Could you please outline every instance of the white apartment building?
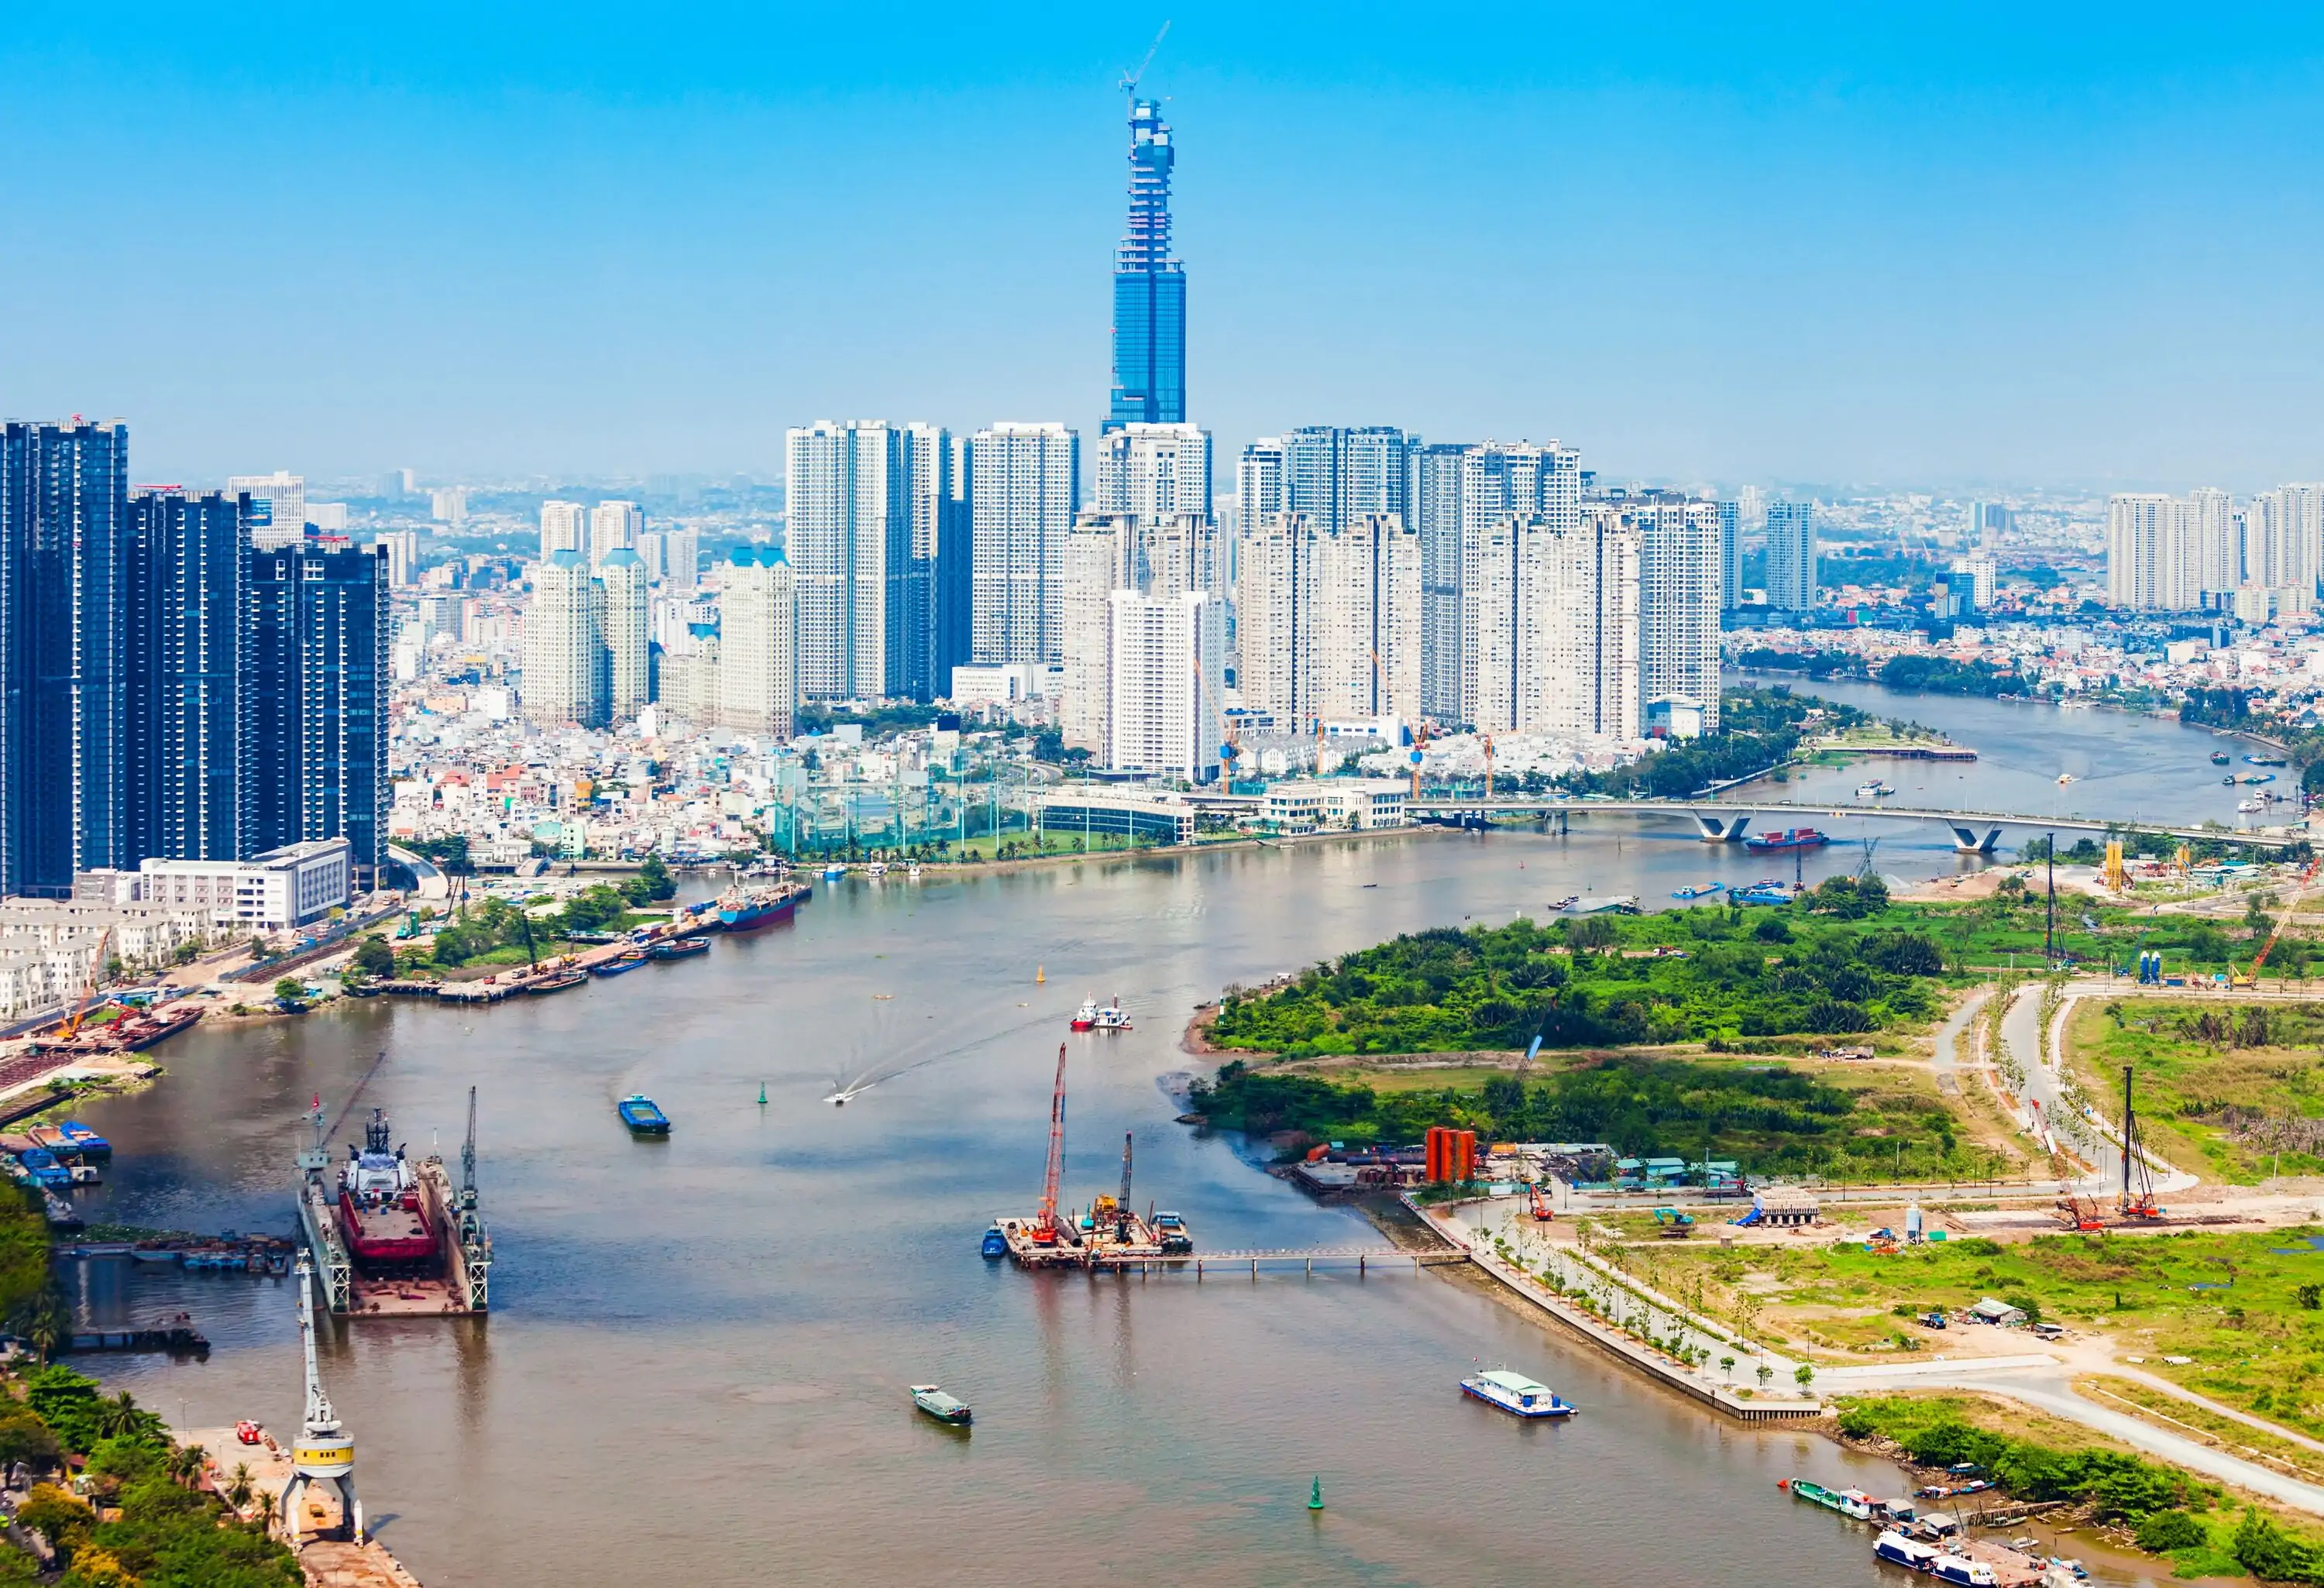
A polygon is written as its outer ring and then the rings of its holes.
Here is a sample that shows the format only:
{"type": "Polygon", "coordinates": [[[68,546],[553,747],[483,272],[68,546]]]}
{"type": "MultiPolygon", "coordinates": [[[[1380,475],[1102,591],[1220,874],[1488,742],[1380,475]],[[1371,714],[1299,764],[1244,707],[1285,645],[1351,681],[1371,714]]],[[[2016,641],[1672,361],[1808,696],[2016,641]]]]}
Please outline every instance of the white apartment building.
{"type": "Polygon", "coordinates": [[[544,725],[575,725],[595,728],[607,725],[610,695],[610,660],[605,642],[604,587],[576,550],[559,549],[535,565],[524,624],[522,706],[527,719],[544,725]]]}
{"type": "Polygon", "coordinates": [[[906,577],[912,559],[911,451],[904,430],[883,421],[821,421],[787,432],[787,553],[796,589],[798,617],[797,686],[802,698],[876,700],[902,692],[909,642],[890,590],[906,577]]]}
{"type": "Polygon", "coordinates": [[[199,912],[213,928],[228,931],[269,933],[307,926],[346,907],[352,900],[352,847],[344,837],[301,843],[262,853],[247,862],[145,858],[135,879],[139,903],[172,910],[199,912]]]}
{"type": "Polygon", "coordinates": [[[390,531],[378,536],[374,542],[375,547],[385,550],[388,555],[390,584],[398,587],[407,586],[412,582],[418,550],[418,532],[412,530],[390,531]]]}
{"type": "Polygon", "coordinates": [[[1103,762],[1109,769],[1198,783],[1214,780],[1219,774],[1223,731],[1224,614],[1222,601],[1208,590],[1154,596],[1123,588],[1109,596],[1108,655],[1105,669],[1109,697],[1103,762]]]}
{"type": "Polygon", "coordinates": [[[2256,559],[2249,558],[2250,542],[2240,546],[2232,499],[2225,491],[2203,487],[2182,498],[2154,493],[2120,493],[2109,498],[2107,581],[2110,604],[2136,610],[2192,611],[2203,608],[2206,596],[2219,596],[2247,582],[2264,586],[2276,583],[2280,573],[2297,575],[2307,558],[2300,546],[2281,535],[2266,510],[2262,510],[2256,559]]]}
{"type": "Polygon", "coordinates": [[[793,734],[798,694],[797,673],[798,612],[794,575],[783,551],[770,547],[737,549],[725,570],[721,600],[721,630],[716,642],[717,720],[727,727],[787,741],[793,734]]]}
{"type": "Polygon", "coordinates": [[[1079,433],[1061,424],[1003,422],[978,430],[971,439],[973,576],[971,646],[973,661],[983,664],[1056,661],[1062,656],[1062,551],[1079,507],[1079,433]]]}
{"type": "Polygon", "coordinates": [[[586,550],[588,538],[588,510],[583,503],[554,499],[543,501],[540,510],[540,555],[545,559],[558,550],[582,552],[586,550]]]}
{"type": "Polygon", "coordinates": [[[2272,587],[2296,586],[2313,589],[2324,573],[2324,484],[2290,484],[2251,496],[2242,514],[2240,577],[2229,584],[2246,583],[2272,587]]]}
{"type": "Polygon", "coordinates": [[[1182,513],[1208,516],[1212,494],[1213,450],[1210,434],[1194,425],[1139,422],[1102,435],[1098,443],[1094,506],[1101,512],[1129,513],[1148,521],[1182,513]]]}
{"type": "Polygon", "coordinates": [[[651,655],[649,617],[649,572],[640,553],[633,548],[621,546],[607,554],[597,574],[603,588],[604,633],[607,651],[608,714],[613,723],[632,722],[651,698],[651,655]]]}
{"type": "Polygon", "coordinates": [[[1277,725],[1301,731],[1318,719],[1397,717],[1416,721],[1422,712],[1422,550],[1420,536],[1395,514],[1361,514],[1336,534],[1305,513],[1286,512],[1259,521],[1241,549],[1238,604],[1239,690],[1247,707],[1271,715],[1277,725]]]}
{"type": "Polygon", "coordinates": [[[253,549],[266,550],[296,544],[303,538],[307,520],[305,482],[302,475],[280,471],[268,475],[245,475],[228,476],[226,486],[226,495],[248,494],[251,503],[252,542],[253,549]]]}
{"type": "Polygon", "coordinates": [[[1643,551],[1641,532],[1615,514],[1591,513],[1576,527],[1561,528],[1543,515],[1515,515],[1486,528],[1469,541],[1463,597],[1464,696],[1472,725],[1480,731],[1635,741],[1642,732],[1639,579],[1643,551]]]}
{"type": "Polygon", "coordinates": [[[690,592],[698,586],[700,576],[699,531],[691,528],[670,528],[651,538],[660,548],[661,565],[658,576],[672,593],[690,592]]]}
{"type": "Polygon", "coordinates": [[[1719,729],[1721,554],[1720,505],[1711,502],[1656,499],[1626,503],[1617,509],[1596,509],[1637,530],[1640,538],[1639,590],[1641,697],[1646,708],[1659,701],[1699,711],[1702,733],[1714,733],[1719,729]]]}
{"type": "Polygon", "coordinates": [[[1805,612],[1815,609],[1819,596],[1817,560],[1819,553],[1813,503],[1774,502],[1765,503],[1766,599],[1770,607],[1780,610],[1805,612]]]}
{"type": "Polygon", "coordinates": [[[612,552],[624,549],[635,549],[644,531],[644,516],[637,503],[609,499],[595,505],[589,512],[589,555],[592,567],[602,566],[612,552]]]}

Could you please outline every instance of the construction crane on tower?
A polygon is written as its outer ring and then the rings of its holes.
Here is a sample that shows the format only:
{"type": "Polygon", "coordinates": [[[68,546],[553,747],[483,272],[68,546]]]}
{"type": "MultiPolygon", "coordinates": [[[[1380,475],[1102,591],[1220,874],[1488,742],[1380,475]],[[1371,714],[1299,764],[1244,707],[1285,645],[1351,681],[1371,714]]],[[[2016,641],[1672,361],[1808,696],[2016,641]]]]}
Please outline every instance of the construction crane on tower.
{"type": "Polygon", "coordinates": [[[1127,96],[1133,96],[1139,83],[1158,50],[1171,25],[1171,22],[1167,19],[1136,69],[1123,72],[1119,81],[1119,89],[1127,96]]]}

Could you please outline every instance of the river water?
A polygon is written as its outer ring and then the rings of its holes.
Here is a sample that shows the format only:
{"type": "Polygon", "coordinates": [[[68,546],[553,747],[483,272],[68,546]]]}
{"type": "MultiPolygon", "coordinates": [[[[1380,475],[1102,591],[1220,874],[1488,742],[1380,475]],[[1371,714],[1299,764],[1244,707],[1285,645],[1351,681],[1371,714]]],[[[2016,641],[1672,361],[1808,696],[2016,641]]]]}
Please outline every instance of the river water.
{"type": "MultiPolygon", "coordinates": [[[[1206,1250],[1377,1244],[1370,1225],[1261,1175],[1233,1141],[1182,1129],[1157,1077],[1189,1066],[1176,1044],[1190,1007],[1218,991],[1416,928],[1536,913],[1564,893],[1630,891],[1658,902],[1683,882],[1773,870],[1666,824],[1600,817],[1588,831],[1352,840],[945,881],[824,886],[793,925],[555,999],[465,1012],[378,999],[290,1021],[196,1030],[161,1049],[166,1078],[85,1115],[117,1145],[112,1183],[87,1196],[91,1218],[194,1230],[288,1230],[302,1113],[316,1093],[336,1110],[384,1049],[369,1093],[413,1150],[456,1157],[468,1085],[480,1087],[480,1186],[497,1248],[489,1320],[335,1324],[323,1335],[326,1384],[358,1445],[358,1482],[382,1537],[431,1588],[639,1583],[1279,1583],[1625,1581],[1727,1587],[1879,1582],[1865,1535],[1784,1499],[1774,1482],[1794,1474],[1895,1491],[1895,1471],[1800,1433],[1746,1431],[1702,1412],[1463,1286],[1406,1270],[1139,1279],[1026,1275],[977,1256],[987,1221],[1037,1202],[1057,1046],[1082,996],[1120,994],[1137,1029],[1069,1042],[1068,1199],[1113,1186],[1125,1132],[1136,1140],[1136,1198],[1181,1209],[1206,1250]],[[1456,1380],[1480,1362],[1527,1371],[1584,1408],[1563,1426],[1523,1426],[1458,1396],[1456,1380]],[[939,1380],[978,1409],[971,1436],[917,1418],[902,1389],[939,1380]],[[612,1105],[633,1089],[651,1093],[676,1122],[669,1143],[632,1141],[612,1105]],[[844,1109],[821,1101],[840,1079],[886,1076],[844,1109]]],[[[255,1417],[287,1434],[300,1415],[295,1318],[288,1282],[91,1261],[71,1270],[84,1317],[113,1325],[186,1309],[216,1343],[208,1362],[105,1361],[107,1380],[190,1426],[255,1417]]],[[[1890,700],[1885,708],[1946,725],[1986,753],[1965,785],[1979,805],[2034,790],[2064,744],[2089,757],[2091,799],[2115,766],[2200,766],[2185,780],[2116,779],[2127,815],[2199,813],[2210,738],[2140,719],[1974,702],[1890,700]]],[[[1885,840],[1880,869],[1923,875],[1961,865],[1938,832],[1885,840]]],[[[1855,868],[1858,851],[1807,856],[1807,876],[1855,868]]]]}

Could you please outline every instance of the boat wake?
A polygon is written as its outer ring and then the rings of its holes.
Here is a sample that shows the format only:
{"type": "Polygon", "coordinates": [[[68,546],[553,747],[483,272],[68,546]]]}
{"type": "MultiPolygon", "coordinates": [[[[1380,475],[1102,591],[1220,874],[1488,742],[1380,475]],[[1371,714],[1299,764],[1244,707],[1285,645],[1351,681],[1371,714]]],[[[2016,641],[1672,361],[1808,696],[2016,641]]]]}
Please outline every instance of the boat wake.
{"type": "Polygon", "coordinates": [[[919,1070],[976,1051],[994,1042],[1051,1024],[1054,1014],[1015,1020],[998,1029],[982,1033],[932,1051],[923,1051],[936,1039],[925,1037],[899,1046],[892,1037],[904,1020],[883,1010],[874,1029],[853,1045],[851,1068],[831,1076],[830,1091],[821,1101],[841,1107],[867,1092],[919,1070]],[[882,1051],[887,1057],[864,1062],[866,1054],[882,1051]]]}

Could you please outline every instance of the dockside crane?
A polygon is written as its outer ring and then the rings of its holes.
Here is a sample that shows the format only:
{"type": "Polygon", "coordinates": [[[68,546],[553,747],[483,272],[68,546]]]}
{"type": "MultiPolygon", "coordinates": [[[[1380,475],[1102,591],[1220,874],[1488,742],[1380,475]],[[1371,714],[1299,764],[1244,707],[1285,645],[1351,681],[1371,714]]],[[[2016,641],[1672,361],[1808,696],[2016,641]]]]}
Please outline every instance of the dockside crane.
{"type": "Polygon", "coordinates": [[[1125,1131],[1120,1193],[1116,1206],[1116,1239],[1126,1243],[1130,1238],[1130,1200],[1132,1179],[1132,1153],[1134,1132],[1125,1131]]]}
{"type": "Polygon", "coordinates": [[[309,1488],[326,1484],[337,1492],[343,1528],[351,1541],[361,1545],[365,1536],[362,1506],[353,1480],[354,1446],[325,1393],[319,1376],[311,1292],[311,1272],[306,1253],[300,1252],[295,1269],[295,1285],[304,1362],[304,1413],[301,1432],[292,1450],[292,1473],[280,1498],[280,1513],[284,1530],[296,1541],[304,1531],[300,1505],[309,1488]]]}
{"type": "Polygon", "coordinates": [[[1032,1238],[1041,1244],[1054,1244],[1059,1238],[1056,1208],[1060,1187],[1065,1117],[1066,1044],[1060,1044],[1054,1090],[1051,1125],[1042,1199],[1032,1238]]]}

